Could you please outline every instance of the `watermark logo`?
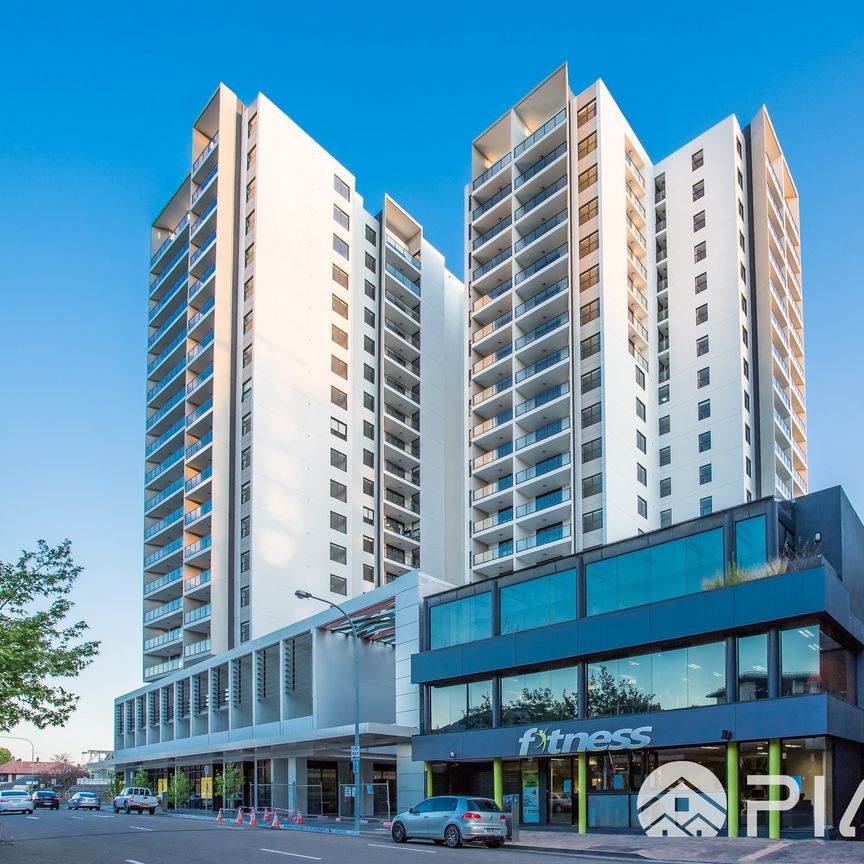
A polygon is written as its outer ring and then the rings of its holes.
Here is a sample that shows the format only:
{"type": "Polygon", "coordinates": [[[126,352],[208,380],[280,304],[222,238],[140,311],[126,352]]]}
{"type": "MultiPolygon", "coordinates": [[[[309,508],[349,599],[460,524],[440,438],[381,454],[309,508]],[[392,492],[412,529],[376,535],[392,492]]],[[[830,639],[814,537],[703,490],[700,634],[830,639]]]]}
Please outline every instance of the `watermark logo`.
{"type": "Polygon", "coordinates": [[[640,824],[648,836],[665,837],[682,837],[717,836],[725,823],[727,811],[727,795],[720,780],[708,769],[696,763],[685,761],[677,761],[663,765],[648,775],[642,785],[637,798],[637,811],[640,824]]]}

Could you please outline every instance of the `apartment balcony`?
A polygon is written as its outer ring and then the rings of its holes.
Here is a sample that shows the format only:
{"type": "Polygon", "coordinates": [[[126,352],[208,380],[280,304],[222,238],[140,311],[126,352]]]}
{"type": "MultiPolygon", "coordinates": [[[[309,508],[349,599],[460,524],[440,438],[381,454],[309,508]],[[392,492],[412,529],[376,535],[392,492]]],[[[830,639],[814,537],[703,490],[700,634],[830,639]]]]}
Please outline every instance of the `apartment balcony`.
{"type": "Polygon", "coordinates": [[[637,317],[643,321],[648,317],[649,310],[649,306],[647,297],[644,293],[632,280],[628,280],[629,310],[637,317]]]}
{"type": "Polygon", "coordinates": [[[385,343],[383,353],[383,367],[385,374],[401,382],[405,386],[411,388],[420,384],[420,371],[419,352],[411,351],[404,344],[396,347],[386,344],[387,336],[385,332],[385,343]],[[404,355],[412,353],[417,359],[404,355]]]}
{"type": "Polygon", "coordinates": [[[208,232],[214,232],[216,227],[217,198],[214,197],[190,227],[190,240],[193,244],[197,242],[196,238],[199,234],[206,237],[208,232]]]}
{"type": "Polygon", "coordinates": [[[541,457],[557,455],[566,451],[569,447],[570,432],[570,417],[562,417],[548,422],[527,434],[515,438],[515,452],[521,460],[530,463],[541,457]]]}
{"type": "Polygon", "coordinates": [[[771,307],[772,313],[775,312],[786,314],[787,306],[787,302],[784,291],[779,287],[773,278],[769,280],[772,303],[771,307]]]}
{"type": "Polygon", "coordinates": [[[158,329],[175,311],[177,302],[185,303],[188,291],[188,274],[183,273],[168,289],[159,301],[152,306],[148,313],[148,325],[158,329]]]}
{"type": "Polygon", "coordinates": [[[790,500],[794,497],[792,490],[788,484],[778,476],[775,476],[775,494],[784,499],[790,500]]]}
{"type": "Polygon", "coordinates": [[[192,300],[200,295],[200,299],[196,300],[199,307],[208,299],[213,295],[214,289],[215,263],[213,263],[188,287],[188,300],[192,300]]]}
{"type": "Polygon", "coordinates": [[[160,519],[175,509],[179,500],[182,500],[182,493],[184,484],[182,478],[179,479],[165,488],[155,495],[145,500],[144,509],[145,514],[149,517],[160,519]]]}
{"type": "Polygon", "coordinates": [[[797,470],[806,471],[807,469],[807,459],[805,451],[795,439],[790,434],[789,438],[791,443],[793,467],[797,470]]]}
{"type": "Polygon", "coordinates": [[[514,344],[518,362],[530,365],[549,353],[553,353],[568,343],[569,325],[569,313],[563,312],[535,327],[522,335],[517,337],[514,344]]]}
{"type": "Polygon", "coordinates": [[[154,637],[146,639],[143,644],[143,651],[145,655],[152,656],[156,655],[169,656],[176,654],[177,645],[181,642],[183,633],[181,628],[174,628],[154,637]]]}
{"type": "Polygon", "coordinates": [[[188,233],[186,229],[189,224],[189,213],[187,212],[181,218],[157,249],[151,258],[150,267],[151,273],[160,274],[164,268],[160,265],[164,262],[172,260],[182,242],[188,239],[188,233]]]}
{"type": "Polygon", "coordinates": [[[205,659],[205,656],[212,653],[211,640],[209,637],[190,643],[184,647],[184,658],[188,666],[189,661],[196,662],[201,659],[205,659]]]}
{"type": "Polygon", "coordinates": [[[773,194],[778,201],[783,199],[782,183],[770,159],[766,153],[765,157],[767,170],[766,175],[769,188],[769,194],[773,194]]]}
{"type": "Polygon", "coordinates": [[[419,549],[420,537],[419,521],[408,523],[384,517],[384,540],[386,545],[403,550],[407,552],[412,552],[419,549]]]}
{"type": "Polygon", "coordinates": [[[182,580],[183,568],[180,566],[171,571],[145,583],[143,589],[143,595],[145,599],[155,601],[169,601],[179,596],[182,589],[182,580]]]}
{"type": "Polygon", "coordinates": [[[793,469],[793,489],[794,487],[796,497],[807,494],[808,485],[807,484],[807,480],[798,471],[793,469]]]}
{"type": "Polygon", "coordinates": [[[186,415],[185,420],[186,431],[192,436],[202,436],[205,430],[205,426],[209,423],[210,415],[213,409],[213,398],[210,397],[199,405],[186,415]]]}
{"type": "Polygon", "coordinates": [[[212,547],[212,535],[207,535],[186,546],[184,550],[184,563],[201,566],[201,562],[205,557],[209,560],[211,545],[212,547]]]}
{"type": "Polygon", "coordinates": [[[484,449],[489,449],[494,442],[510,440],[512,436],[512,430],[508,427],[505,432],[502,428],[513,420],[513,410],[507,409],[486,420],[473,426],[470,431],[471,443],[484,449]]]}
{"type": "Polygon", "coordinates": [[[202,175],[210,172],[215,165],[217,157],[217,150],[219,139],[218,131],[211,140],[206,145],[193,163],[191,175],[193,180],[202,175]]]}
{"type": "Polygon", "coordinates": [[[415,495],[411,497],[407,497],[392,490],[385,490],[382,500],[385,517],[400,521],[415,521],[415,517],[419,515],[420,511],[419,495],[415,495]]]}
{"type": "Polygon", "coordinates": [[[784,201],[784,205],[785,226],[792,242],[800,246],[800,232],[798,223],[788,203],[784,201]]]}
{"type": "Polygon", "coordinates": [[[472,350],[483,355],[487,355],[493,351],[500,349],[503,345],[508,344],[512,341],[511,329],[510,325],[513,318],[512,312],[506,311],[495,319],[472,334],[472,350]]]}
{"type": "Polygon", "coordinates": [[[164,546],[182,536],[182,506],[179,506],[162,518],[146,527],[144,531],[144,538],[145,546],[164,546]]]}
{"type": "Polygon", "coordinates": [[[521,432],[533,431],[551,422],[569,416],[570,410],[570,388],[569,381],[565,381],[559,384],[548,387],[533,397],[524,401],[516,403],[514,412],[521,432]]]}
{"type": "Polygon", "coordinates": [[[385,543],[384,552],[384,556],[385,562],[399,565],[407,570],[416,569],[420,566],[420,549],[406,550],[396,546],[391,546],[385,543]]]}
{"type": "Polygon", "coordinates": [[[487,578],[513,569],[513,559],[514,545],[511,538],[485,550],[473,553],[473,569],[479,574],[487,578]]]}
{"type": "Polygon", "coordinates": [[[646,209],[644,204],[631,188],[627,185],[625,192],[627,198],[634,209],[627,212],[630,216],[640,227],[644,228],[647,216],[646,209]]]}
{"type": "Polygon", "coordinates": [[[208,500],[186,513],[183,520],[184,529],[193,535],[202,536],[209,534],[211,524],[212,500],[208,500]]]}
{"type": "Polygon", "coordinates": [[[536,534],[522,539],[517,540],[515,549],[520,566],[527,566],[563,555],[570,551],[572,544],[572,528],[570,522],[557,526],[538,530],[536,534]]]}
{"type": "Polygon", "coordinates": [[[145,427],[147,434],[160,435],[171,426],[175,424],[182,414],[183,402],[186,394],[182,389],[172,395],[160,408],[149,415],[146,421],[145,427]]]}
{"type": "Polygon", "coordinates": [[[386,488],[396,492],[404,497],[412,497],[420,492],[420,472],[419,468],[408,469],[398,463],[385,460],[384,465],[384,483],[386,488]]]}
{"type": "Polygon", "coordinates": [[[542,452],[535,454],[541,457],[536,463],[516,472],[516,484],[519,495],[532,498],[542,495],[549,491],[560,488],[568,484],[571,472],[571,457],[568,449],[569,443],[565,440],[561,451],[554,455],[548,455],[542,452]]]}
{"type": "Polygon", "coordinates": [[[533,161],[517,174],[513,182],[514,191],[518,191],[522,200],[528,200],[533,197],[543,188],[551,185],[560,173],[566,161],[567,146],[566,141],[562,142],[545,154],[533,161]]]}
{"type": "Polygon", "coordinates": [[[792,409],[796,412],[802,414],[806,413],[806,401],[804,393],[793,380],[790,383],[792,409]]]}
{"type": "Polygon", "coordinates": [[[409,413],[403,412],[389,404],[385,403],[382,417],[384,430],[396,433],[405,432],[410,435],[412,430],[415,434],[420,432],[420,412],[409,413]]]}
{"type": "MultiPolygon", "coordinates": [[[[160,361],[158,357],[175,345],[175,340],[184,337],[187,312],[187,304],[180,304],[172,308],[158,328],[152,332],[148,338],[147,348],[148,352],[157,354],[157,358],[151,361],[155,367],[160,361]]],[[[185,281],[185,275],[180,281],[185,281]]]]}
{"type": "Polygon", "coordinates": [[[568,361],[570,356],[569,347],[565,346],[514,372],[514,382],[519,392],[524,395],[533,395],[541,390],[550,383],[560,383],[569,378],[569,365],[568,361]]]}
{"type": "Polygon", "coordinates": [[[179,656],[165,662],[148,667],[144,669],[144,675],[145,679],[150,679],[166,675],[171,672],[182,668],[182,661],[179,656]]]}
{"type": "MultiPolygon", "coordinates": [[[[183,355],[183,349],[185,349],[186,339],[185,327],[179,329],[178,334],[154,357],[148,362],[147,371],[148,377],[153,377],[157,374],[161,374],[161,368],[167,368],[177,362],[183,355]]],[[[177,316],[185,322],[185,317],[182,313],[177,316]]]]}
{"type": "Polygon", "coordinates": [[[509,214],[502,217],[500,221],[494,224],[476,236],[472,243],[472,252],[479,263],[483,256],[485,246],[512,226],[512,218],[509,214]]]}
{"type": "Polygon", "coordinates": [[[570,487],[569,486],[537,495],[529,501],[516,507],[516,518],[520,530],[533,531],[542,530],[543,526],[561,522],[569,516],[572,508],[570,487]]]}
{"type": "Polygon", "coordinates": [[[784,273],[784,266],[774,253],[772,251],[769,244],[768,253],[769,260],[771,264],[771,277],[772,279],[776,278],[779,284],[786,284],[786,279],[784,273]]]}
{"type": "Polygon", "coordinates": [[[175,569],[181,562],[182,558],[180,554],[182,546],[182,536],[169,542],[162,547],[144,557],[143,566],[145,572],[158,573],[170,572],[175,569]]]}
{"type": "Polygon", "coordinates": [[[185,612],[183,618],[184,627],[187,631],[198,632],[209,632],[210,628],[210,621],[212,609],[210,602],[189,610],[185,612]]]}
{"type": "Polygon", "coordinates": [[[791,399],[785,390],[785,385],[774,378],[773,381],[774,392],[775,396],[779,398],[780,404],[786,408],[787,412],[792,412],[792,408],[791,399]]]}
{"type": "Polygon", "coordinates": [[[493,535],[496,545],[503,540],[512,538],[512,528],[514,512],[512,507],[508,507],[480,520],[476,520],[471,523],[471,538],[487,544],[491,543],[493,535]]]}
{"type": "Polygon", "coordinates": [[[785,477],[787,476],[791,478],[793,469],[791,460],[775,440],[774,447],[775,455],[781,466],[779,473],[785,477]]]}
{"type": "Polygon", "coordinates": [[[191,197],[191,208],[194,214],[199,215],[203,212],[216,195],[218,174],[218,166],[214,165],[202,178],[198,183],[198,187],[193,193],[191,197]]]}
{"type": "Polygon", "coordinates": [[[214,369],[212,361],[198,374],[193,377],[186,385],[186,394],[187,398],[191,398],[194,394],[199,400],[209,398],[213,390],[213,375],[214,369]]]}
{"type": "Polygon", "coordinates": [[[632,182],[635,182],[643,191],[646,187],[646,182],[645,177],[640,168],[629,153],[625,151],[624,155],[624,159],[626,171],[625,172],[628,179],[628,184],[632,188],[632,182]]]}
{"type": "MultiPolygon", "coordinates": [[[[528,280],[541,280],[549,284],[556,282],[567,275],[568,261],[568,245],[566,240],[558,246],[547,252],[543,248],[532,252],[533,260],[515,273],[514,283],[517,287],[521,284],[525,283],[521,290],[526,293],[535,290],[528,280]]],[[[551,239],[555,240],[555,234],[551,239]]]]}
{"type": "MultiPolygon", "coordinates": [[[[647,238],[628,214],[625,218],[627,226],[628,245],[641,260],[647,257],[647,238]]],[[[658,256],[657,261],[662,259],[658,256]]]]}
{"type": "Polygon", "coordinates": [[[414,302],[421,296],[420,276],[416,268],[401,260],[395,265],[389,261],[384,261],[385,287],[407,304],[414,302]]]}
{"type": "Polygon", "coordinates": [[[781,378],[781,380],[784,384],[790,378],[790,371],[788,363],[783,358],[776,346],[772,343],[771,347],[774,364],[774,374],[778,375],[778,367],[786,378],[781,378]]]}
{"type": "Polygon", "coordinates": [[[474,362],[472,366],[472,380],[479,386],[484,387],[489,386],[498,380],[509,377],[512,365],[509,359],[513,352],[513,344],[507,344],[493,353],[474,362]]]}
{"type": "Polygon", "coordinates": [[[194,575],[187,577],[183,580],[183,595],[199,600],[204,596],[209,597],[211,580],[211,569],[206,569],[195,573],[194,575]]]}
{"type": "Polygon", "coordinates": [[[157,625],[168,629],[181,623],[183,614],[183,600],[181,596],[166,603],[152,607],[143,613],[143,623],[146,625],[157,625]]]}
{"type": "Polygon", "coordinates": [[[385,431],[383,436],[384,452],[384,457],[403,465],[419,465],[420,447],[415,435],[411,440],[407,441],[389,432],[385,431]]]}
{"type": "Polygon", "coordinates": [[[540,290],[518,305],[514,311],[519,327],[524,331],[533,329],[541,324],[543,320],[551,318],[567,311],[569,299],[569,277],[565,276],[553,284],[540,287],[540,290]]]}
{"type": "Polygon", "coordinates": [[[800,387],[805,384],[805,377],[804,368],[802,362],[794,353],[790,353],[789,356],[790,367],[792,371],[792,379],[795,384],[800,387]]]}
{"type": "Polygon", "coordinates": [[[790,321],[790,329],[803,355],[803,340],[801,334],[803,327],[803,315],[800,302],[790,298],[787,308],[790,321]]]}
{"type": "Polygon", "coordinates": [[[172,383],[177,383],[180,379],[186,367],[185,358],[182,358],[180,362],[166,372],[161,379],[154,384],[148,391],[146,395],[147,404],[149,408],[159,408],[176,395],[176,390],[170,389],[172,383]]]}
{"type": "Polygon", "coordinates": [[[512,207],[510,197],[512,193],[512,184],[508,183],[499,188],[496,192],[481,203],[476,202],[477,196],[473,196],[476,205],[471,212],[472,229],[480,235],[501,219],[510,214],[512,207]]]}
{"type": "Polygon", "coordinates": [[[474,394],[471,400],[473,414],[484,417],[489,417],[505,407],[505,402],[509,405],[512,397],[509,393],[501,398],[505,401],[489,402],[495,397],[511,388],[513,383],[513,377],[509,376],[474,394]]]}
{"type": "Polygon", "coordinates": [[[785,436],[785,440],[791,445],[793,441],[793,437],[791,427],[789,423],[775,408],[774,411],[774,418],[776,423],[785,436]]]}
{"type": "Polygon", "coordinates": [[[159,275],[152,281],[149,287],[149,299],[158,302],[169,290],[167,286],[173,287],[176,281],[186,275],[186,264],[188,263],[189,243],[185,242],[178,247],[159,275]]]}
{"type": "Polygon", "coordinates": [[[806,427],[804,418],[796,412],[791,412],[792,427],[795,440],[799,442],[806,442],[806,427]]]}
{"type": "MultiPolygon", "coordinates": [[[[538,250],[542,252],[550,248],[557,249],[563,244],[566,250],[568,216],[568,210],[564,208],[532,228],[536,220],[532,217],[528,217],[523,224],[523,228],[530,229],[517,240],[514,245],[517,267],[524,268],[521,272],[537,263],[536,255],[538,250]]],[[[517,284],[523,280],[517,275],[517,284]]],[[[539,270],[543,268],[544,264],[539,266],[539,270]]]]}
{"type": "Polygon", "coordinates": [[[185,481],[185,492],[187,499],[193,500],[197,503],[201,503],[211,495],[212,485],[212,464],[211,464],[185,481]]]}
{"type": "Polygon", "coordinates": [[[487,513],[493,513],[512,505],[513,474],[507,474],[489,483],[474,488],[471,493],[472,506],[487,513]]]}
{"type": "Polygon", "coordinates": [[[198,309],[193,311],[192,306],[189,311],[194,313],[189,317],[187,325],[187,331],[190,338],[196,341],[200,341],[208,330],[213,329],[213,312],[215,305],[215,298],[211,297],[198,309]]]}
{"type": "Polygon", "coordinates": [[[510,292],[513,286],[512,280],[508,278],[499,282],[486,293],[479,296],[472,302],[472,324],[477,325],[482,325],[491,321],[511,306],[512,301],[510,292]]]}
{"type": "Polygon", "coordinates": [[[170,453],[158,464],[145,474],[145,490],[158,490],[175,481],[182,473],[183,446],[170,453]]]}
{"type": "Polygon", "coordinates": [[[191,373],[196,374],[201,373],[208,363],[212,368],[213,354],[212,348],[214,341],[214,330],[210,329],[188,352],[186,356],[187,368],[191,373]]]}
{"type": "Polygon", "coordinates": [[[639,286],[643,288],[647,287],[648,281],[648,272],[645,265],[629,246],[627,249],[627,255],[629,263],[629,274],[630,280],[635,282],[639,286]]]}
{"type": "Polygon", "coordinates": [[[513,218],[523,236],[534,227],[547,220],[556,213],[565,208],[567,200],[566,191],[568,187],[566,173],[562,173],[559,178],[530,197],[526,199],[523,193],[520,197],[523,203],[514,211],[513,218]],[[519,222],[530,216],[532,224],[527,228],[519,222]]]}
{"type": "Polygon", "coordinates": [[[407,332],[416,332],[421,322],[419,303],[409,304],[388,288],[384,288],[385,314],[396,322],[407,332]]]}
{"type": "Polygon", "coordinates": [[[189,270],[191,275],[196,279],[200,278],[207,269],[215,262],[216,240],[216,233],[214,229],[209,235],[201,235],[195,239],[199,247],[190,255],[189,264],[189,270]]]}
{"type": "MultiPolygon", "coordinates": [[[[472,270],[472,285],[475,290],[485,293],[492,290],[493,286],[500,282],[510,279],[512,275],[512,246],[507,246],[502,248],[493,255],[472,270]]],[[[509,235],[503,239],[505,243],[509,239],[509,235]]]]}
{"type": "Polygon", "coordinates": [[[420,386],[416,385],[411,388],[407,387],[397,379],[385,374],[383,379],[386,391],[396,395],[392,395],[388,401],[401,410],[407,410],[412,411],[419,407],[420,401],[420,386]],[[412,405],[405,405],[403,399],[412,403],[412,405]]]}
{"type": "MultiPolygon", "coordinates": [[[[778,231],[769,212],[767,220],[769,239],[769,248],[781,261],[784,255],[785,240],[778,231]]],[[[782,222],[782,217],[778,215],[778,221],[782,222]]]]}
{"type": "Polygon", "coordinates": [[[566,138],[566,108],[563,108],[513,148],[513,155],[518,165],[534,161],[538,149],[548,150],[559,146],[566,138]],[[542,142],[542,148],[537,147],[542,142]]]}
{"type": "MultiPolygon", "coordinates": [[[[485,170],[476,178],[472,182],[472,194],[476,193],[480,190],[494,177],[498,176],[510,165],[512,160],[511,154],[508,150],[508,152],[485,170]]],[[[509,179],[509,170],[504,176],[509,179]]],[[[503,179],[498,182],[503,183],[503,179]]]]}
{"type": "MultiPolygon", "coordinates": [[[[649,346],[649,336],[648,331],[638,318],[634,314],[632,310],[628,308],[627,313],[629,328],[629,334],[631,342],[642,349],[647,350],[649,346]]],[[[658,350],[662,350],[658,345],[658,350]]],[[[667,340],[667,348],[668,346],[668,338],[667,340]]]]}
{"type": "Polygon", "coordinates": [[[513,443],[509,441],[472,459],[472,476],[481,481],[491,481],[509,472],[511,461],[506,458],[513,454],[513,443]]]}
{"type": "Polygon", "coordinates": [[[802,290],[799,277],[790,266],[787,270],[787,284],[789,287],[791,295],[794,301],[798,303],[802,303],[802,290]]]}

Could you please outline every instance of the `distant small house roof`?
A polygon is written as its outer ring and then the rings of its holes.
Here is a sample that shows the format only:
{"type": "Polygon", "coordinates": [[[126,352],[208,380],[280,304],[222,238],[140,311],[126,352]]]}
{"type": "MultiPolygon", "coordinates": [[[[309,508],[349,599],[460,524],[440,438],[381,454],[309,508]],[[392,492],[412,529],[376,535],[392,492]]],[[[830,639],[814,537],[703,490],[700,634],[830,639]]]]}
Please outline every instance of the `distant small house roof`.
{"type": "Polygon", "coordinates": [[[80,772],[82,769],[72,763],[52,761],[43,762],[39,761],[33,762],[18,759],[14,759],[0,765],[0,775],[38,775],[42,776],[46,775],[65,774],[80,772]]]}

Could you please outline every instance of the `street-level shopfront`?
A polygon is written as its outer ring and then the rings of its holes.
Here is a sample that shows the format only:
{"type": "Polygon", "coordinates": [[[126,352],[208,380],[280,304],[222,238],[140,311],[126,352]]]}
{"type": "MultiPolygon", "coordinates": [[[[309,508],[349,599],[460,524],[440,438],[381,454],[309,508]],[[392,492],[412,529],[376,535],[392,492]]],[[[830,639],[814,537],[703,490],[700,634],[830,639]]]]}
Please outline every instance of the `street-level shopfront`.
{"type": "Polygon", "coordinates": [[[507,803],[517,795],[523,824],[576,826],[580,829],[637,829],[635,798],[647,774],[667,762],[687,760],[709,768],[729,793],[731,832],[750,799],[768,797],[767,788],[747,785],[748,774],[785,773],[795,778],[801,794],[797,807],[771,820],[771,831],[814,831],[814,777],[825,777],[827,825],[836,825],[864,776],[864,710],[861,655],[864,630],[864,530],[838,488],[785,503],[766,499],[676,526],[426,598],[424,649],[412,657],[412,680],[421,687],[421,732],[412,742],[413,758],[426,763],[427,792],[485,794],[507,803]]]}

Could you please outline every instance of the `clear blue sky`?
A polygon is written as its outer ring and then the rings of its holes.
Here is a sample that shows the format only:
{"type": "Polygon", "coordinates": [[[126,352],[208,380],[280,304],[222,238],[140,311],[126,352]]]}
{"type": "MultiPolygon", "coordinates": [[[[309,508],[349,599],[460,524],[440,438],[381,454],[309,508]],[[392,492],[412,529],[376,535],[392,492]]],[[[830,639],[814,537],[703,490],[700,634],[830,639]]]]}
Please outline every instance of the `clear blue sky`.
{"type": "Polygon", "coordinates": [[[731,112],[745,123],[763,102],[767,104],[799,186],[802,212],[811,489],[841,483],[864,514],[860,429],[864,426],[864,393],[860,373],[864,312],[861,250],[864,122],[864,27],[858,6],[832,3],[831,10],[722,3],[644,5],[606,2],[585,15],[573,1],[532,4],[405,3],[111,4],[49,3],[8,6],[0,33],[0,75],[6,94],[0,125],[0,280],[2,295],[0,467],[0,559],[44,536],[52,542],[68,535],[86,571],[78,591],[79,609],[104,643],[103,657],[78,683],[82,705],[68,730],[36,735],[41,755],[111,745],[111,698],[139,683],[145,325],[149,222],[189,168],[191,122],[221,80],[248,102],[260,89],[355,173],[370,210],[378,207],[386,190],[418,216],[457,274],[462,270],[463,185],[468,178],[470,140],[565,59],[575,90],[602,76],[653,159],[659,159],[731,112]]]}

